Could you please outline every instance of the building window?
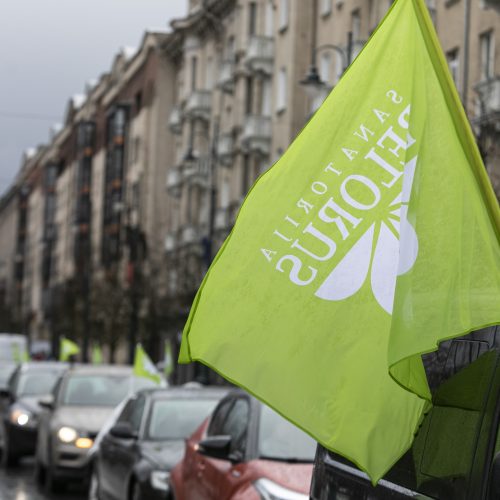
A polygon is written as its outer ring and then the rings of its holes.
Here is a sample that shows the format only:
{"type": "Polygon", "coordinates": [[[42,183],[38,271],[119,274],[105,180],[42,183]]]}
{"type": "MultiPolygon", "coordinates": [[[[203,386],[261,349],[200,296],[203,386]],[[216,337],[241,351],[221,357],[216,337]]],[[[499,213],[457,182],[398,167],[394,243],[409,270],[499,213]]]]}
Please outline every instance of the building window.
{"type": "Polygon", "coordinates": [[[279,4],[280,8],[280,14],[279,23],[280,21],[279,27],[281,31],[285,30],[288,26],[289,22],[289,0],[282,0],[279,4]]]}
{"type": "Polygon", "coordinates": [[[274,33],[274,7],[272,2],[268,1],[266,4],[265,17],[265,36],[270,37],[272,37],[274,33]]]}
{"type": "Polygon", "coordinates": [[[214,65],[212,56],[207,58],[206,69],[206,74],[205,78],[206,82],[206,89],[208,90],[212,90],[214,86],[214,65]]]}
{"type": "Polygon", "coordinates": [[[490,32],[484,33],[480,37],[480,70],[481,80],[483,81],[491,79],[494,75],[494,54],[493,33],[491,30],[490,32]]]}
{"type": "Polygon", "coordinates": [[[460,67],[459,50],[460,49],[456,48],[451,50],[446,53],[446,57],[451,74],[454,82],[458,89],[459,83],[459,71],[460,67]]]}
{"type": "Polygon", "coordinates": [[[343,74],[344,70],[344,60],[342,56],[338,53],[336,53],[335,58],[335,84],[339,81],[343,74]]]}
{"type": "Polygon", "coordinates": [[[286,109],[287,97],[287,71],[285,67],[284,67],[279,70],[278,79],[277,96],[276,103],[277,101],[276,111],[280,112],[286,109]]]}
{"type": "Polygon", "coordinates": [[[191,58],[191,89],[192,91],[196,90],[197,86],[197,57],[195,56],[191,58]]]}
{"type": "Polygon", "coordinates": [[[321,15],[323,16],[327,16],[331,13],[332,7],[332,0],[322,0],[321,3],[321,15]]]}
{"type": "Polygon", "coordinates": [[[249,36],[253,36],[256,35],[257,15],[257,3],[255,2],[250,2],[249,5],[249,19],[248,32],[249,36]]]}
{"type": "Polygon", "coordinates": [[[320,78],[325,84],[330,85],[331,73],[331,54],[325,52],[321,54],[320,63],[319,74],[320,72],[320,78]]]}
{"type": "Polygon", "coordinates": [[[356,10],[352,12],[351,17],[351,27],[352,37],[355,42],[360,40],[361,30],[361,18],[360,11],[356,10]]]}
{"type": "Polygon", "coordinates": [[[139,91],[135,94],[135,99],[134,97],[135,103],[135,111],[137,115],[140,111],[142,107],[142,93],[143,92],[139,91]]]}
{"type": "Polygon", "coordinates": [[[263,116],[271,116],[272,112],[272,82],[269,78],[262,81],[262,96],[261,111],[263,116]]]}
{"type": "Polygon", "coordinates": [[[248,115],[253,113],[253,81],[252,77],[247,77],[246,80],[246,86],[245,107],[245,113],[248,115]]]}

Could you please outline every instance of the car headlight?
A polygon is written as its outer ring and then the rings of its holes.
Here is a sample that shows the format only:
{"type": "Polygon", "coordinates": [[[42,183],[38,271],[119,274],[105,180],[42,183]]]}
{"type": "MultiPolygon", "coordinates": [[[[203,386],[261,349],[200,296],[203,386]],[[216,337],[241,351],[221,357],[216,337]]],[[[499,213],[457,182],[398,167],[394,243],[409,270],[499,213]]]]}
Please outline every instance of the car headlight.
{"type": "Polygon", "coordinates": [[[169,487],[168,481],[170,474],[165,471],[156,470],[152,472],[150,478],[151,486],[155,489],[163,491],[168,491],[169,487]]]}
{"type": "Polygon", "coordinates": [[[254,483],[255,488],[259,493],[262,500],[308,500],[310,496],[294,491],[290,490],[279,485],[268,479],[262,478],[254,483]]]}
{"type": "Polygon", "coordinates": [[[66,443],[71,443],[75,442],[78,437],[78,432],[73,428],[65,426],[63,426],[58,430],[57,435],[58,438],[61,442],[66,443]]]}
{"type": "Polygon", "coordinates": [[[10,421],[14,424],[23,427],[34,422],[34,417],[32,413],[28,411],[23,409],[18,408],[12,410],[10,414],[10,421]]]}

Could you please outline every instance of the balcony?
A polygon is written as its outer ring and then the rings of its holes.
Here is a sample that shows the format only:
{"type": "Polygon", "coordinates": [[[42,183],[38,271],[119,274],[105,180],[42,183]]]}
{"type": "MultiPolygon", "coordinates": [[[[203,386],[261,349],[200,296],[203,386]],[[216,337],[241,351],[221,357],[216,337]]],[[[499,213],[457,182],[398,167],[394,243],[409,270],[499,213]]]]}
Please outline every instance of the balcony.
{"type": "Polygon", "coordinates": [[[266,116],[256,115],[248,115],[245,120],[242,136],[242,141],[245,151],[259,153],[266,156],[270,154],[271,142],[271,118],[266,116]]]}
{"type": "Polygon", "coordinates": [[[187,117],[208,121],[210,117],[211,107],[211,91],[207,90],[194,90],[188,98],[185,107],[185,113],[187,117]]]}
{"type": "Polygon", "coordinates": [[[223,232],[230,232],[232,225],[230,209],[228,208],[220,208],[216,211],[214,224],[215,230],[223,232]]]}
{"type": "Polygon", "coordinates": [[[495,10],[499,13],[500,13],[500,0],[483,0],[483,3],[484,7],[489,8],[491,8],[495,10]]]}
{"type": "Polygon", "coordinates": [[[274,56],[274,40],[273,38],[258,36],[253,36],[250,38],[245,61],[247,66],[251,71],[256,72],[263,73],[267,75],[272,75],[274,56]]]}
{"type": "Polygon", "coordinates": [[[182,177],[184,181],[192,185],[197,185],[203,187],[208,187],[210,168],[210,157],[202,157],[194,160],[184,161],[182,168],[182,177]]]}
{"type": "Polygon", "coordinates": [[[177,236],[175,232],[172,231],[168,233],[167,234],[165,238],[165,250],[168,254],[169,253],[173,252],[176,248],[177,240],[177,236]]]}
{"type": "Polygon", "coordinates": [[[220,75],[218,81],[218,86],[225,92],[232,93],[234,89],[235,79],[235,63],[231,60],[227,60],[222,62],[220,69],[220,75]]]}
{"type": "Polygon", "coordinates": [[[201,244],[201,237],[200,233],[199,228],[193,225],[187,225],[182,228],[181,235],[182,244],[185,245],[201,244]]]}
{"type": "Polygon", "coordinates": [[[167,191],[172,195],[170,196],[179,197],[181,193],[182,179],[182,172],[180,166],[176,166],[170,168],[167,172],[166,185],[167,191]]]}
{"type": "Polygon", "coordinates": [[[491,114],[500,112],[500,76],[497,76],[477,84],[475,88],[479,96],[480,105],[480,119],[485,119],[491,114]]]}
{"type": "Polygon", "coordinates": [[[173,107],[169,117],[168,124],[170,131],[174,134],[180,134],[182,131],[182,117],[181,108],[178,106],[173,107]]]}
{"type": "Polygon", "coordinates": [[[234,138],[232,133],[226,133],[220,135],[218,140],[217,147],[217,156],[220,163],[225,166],[231,166],[233,161],[234,149],[234,138]]]}

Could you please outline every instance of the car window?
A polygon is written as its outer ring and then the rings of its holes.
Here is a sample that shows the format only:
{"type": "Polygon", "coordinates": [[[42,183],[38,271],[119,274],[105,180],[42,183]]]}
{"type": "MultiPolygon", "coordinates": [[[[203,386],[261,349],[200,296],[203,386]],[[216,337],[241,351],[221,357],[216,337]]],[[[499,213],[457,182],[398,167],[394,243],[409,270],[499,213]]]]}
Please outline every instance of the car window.
{"type": "Polygon", "coordinates": [[[441,500],[460,500],[466,498],[474,461],[478,459],[475,455],[488,396],[499,355],[497,351],[484,352],[479,349],[461,342],[457,349],[463,349],[462,353],[456,355],[461,359],[466,357],[473,351],[478,355],[477,359],[457,372],[435,389],[433,397],[433,408],[425,418],[415,438],[412,448],[402,457],[375,488],[371,486],[366,475],[360,472],[352,463],[331,452],[326,453],[326,460],[333,468],[333,485],[329,486],[331,494],[324,499],[336,498],[334,492],[342,489],[345,500],[359,498],[360,490],[374,500],[389,498],[406,498],[408,495],[394,493],[402,487],[421,494],[426,498],[435,498],[441,500]]]}
{"type": "Polygon", "coordinates": [[[208,436],[222,435],[222,427],[229,410],[231,407],[234,401],[233,399],[228,399],[220,404],[216,409],[212,417],[208,428],[207,435],[208,436]]]}
{"type": "Polygon", "coordinates": [[[147,439],[158,440],[176,440],[188,438],[210,413],[216,405],[218,400],[214,399],[179,399],[169,398],[167,399],[154,401],[151,408],[147,434],[147,439]]]}
{"type": "Polygon", "coordinates": [[[145,405],[145,396],[140,395],[129,400],[117,420],[118,424],[124,422],[129,424],[134,432],[139,432],[140,428],[145,405]]]}
{"type": "Polygon", "coordinates": [[[93,375],[76,374],[69,376],[63,389],[60,400],[62,405],[114,407],[130,393],[131,383],[131,377],[127,375],[93,375]]]}
{"type": "Polygon", "coordinates": [[[238,398],[230,410],[224,423],[221,430],[221,435],[230,435],[232,439],[231,442],[231,452],[238,451],[244,453],[246,444],[247,431],[249,420],[249,412],[250,406],[248,400],[245,398],[238,398]]]}
{"type": "Polygon", "coordinates": [[[31,370],[26,372],[22,372],[18,378],[16,386],[16,397],[25,396],[40,396],[50,394],[60,375],[60,370],[31,370]]]}
{"type": "Polygon", "coordinates": [[[15,365],[10,365],[8,364],[4,365],[0,364],[0,388],[7,388],[9,380],[15,368],[15,365]]]}
{"type": "Polygon", "coordinates": [[[260,457],[263,458],[282,460],[288,460],[292,459],[305,462],[313,462],[316,449],[316,443],[313,439],[300,429],[286,420],[266,405],[262,405],[259,424],[258,439],[258,452],[260,457]]]}

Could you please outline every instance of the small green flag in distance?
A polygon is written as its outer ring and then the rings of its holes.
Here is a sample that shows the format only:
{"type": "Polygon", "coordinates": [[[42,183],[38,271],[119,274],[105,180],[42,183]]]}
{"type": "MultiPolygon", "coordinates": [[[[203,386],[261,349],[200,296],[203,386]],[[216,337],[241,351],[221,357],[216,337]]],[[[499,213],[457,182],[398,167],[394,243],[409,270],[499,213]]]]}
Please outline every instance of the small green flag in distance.
{"type": "Polygon", "coordinates": [[[101,348],[99,344],[98,343],[94,343],[92,349],[92,364],[102,364],[103,362],[103,357],[101,348]]]}
{"type": "Polygon", "coordinates": [[[80,353],[80,347],[74,342],[66,338],[62,337],[60,341],[60,361],[68,361],[71,356],[74,356],[80,353]]]}
{"type": "Polygon", "coordinates": [[[173,361],[171,344],[170,341],[166,341],[165,344],[164,365],[164,373],[167,378],[170,376],[174,369],[174,365],[173,361]]]}
{"type": "Polygon", "coordinates": [[[257,396],[326,446],[353,461],[376,482],[410,446],[431,398],[420,354],[435,350],[440,341],[500,322],[500,210],[451,77],[424,0],[398,0],[321,107],[278,162],[257,180],[244,202],[235,225],[200,287],[184,330],[179,362],[201,361],[257,396]]]}
{"type": "Polygon", "coordinates": [[[151,360],[143,348],[141,344],[137,344],[135,351],[134,367],[133,370],[135,376],[147,378],[153,381],[158,384],[161,384],[162,379],[160,374],[151,360]]]}
{"type": "Polygon", "coordinates": [[[18,343],[14,342],[11,345],[12,356],[14,361],[17,363],[27,362],[30,361],[30,357],[28,352],[26,348],[21,349],[18,343]]]}

